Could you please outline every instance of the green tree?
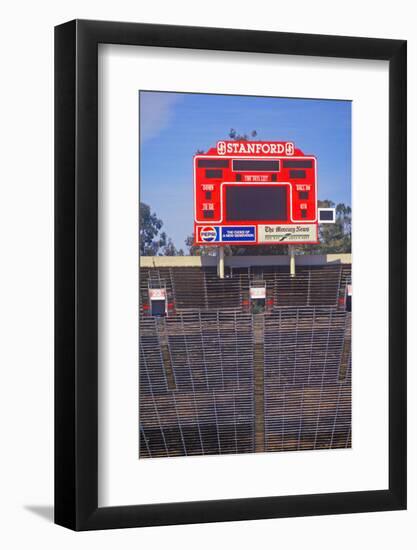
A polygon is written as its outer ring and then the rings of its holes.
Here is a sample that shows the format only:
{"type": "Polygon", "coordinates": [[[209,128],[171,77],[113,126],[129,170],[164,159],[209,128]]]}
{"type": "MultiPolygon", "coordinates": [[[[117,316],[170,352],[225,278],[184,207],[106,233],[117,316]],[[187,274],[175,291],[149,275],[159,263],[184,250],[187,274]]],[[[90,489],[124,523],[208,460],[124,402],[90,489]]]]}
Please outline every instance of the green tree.
{"type": "Polygon", "coordinates": [[[166,243],[164,247],[163,245],[162,251],[162,255],[167,256],[182,256],[185,254],[184,253],[183,249],[177,249],[174,244],[171,238],[168,238],[166,243]]]}
{"type": "Polygon", "coordinates": [[[162,246],[166,245],[166,234],[160,231],[163,225],[162,220],[158,218],[156,214],[152,213],[149,205],[141,202],[139,215],[140,223],[139,233],[140,247],[140,254],[147,256],[156,255],[162,246]]]}
{"type": "Polygon", "coordinates": [[[212,256],[216,255],[216,248],[212,246],[206,246],[194,245],[194,233],[186,238],[184,242],[188,250],[189,255],[194,256],[212,256]]]}
{"type": "Polygon", "coordinates": [[[250,132],[250,138],[247,133],[243,134],[239,134],[235,129],[231,128],[228,135],[232,140],[237,141],[248,141],[252,140],[256,137],[257,137],[258,133],[255,129],[250,132]]]}
{"type": "Polygon", "coordinates": [[[162,232],[163,222],[156,214],[151,212],[150,206],[141,202],[140,205],[140,217],[139,238],[140,254],[143,256],[149,256],[164,255],[169,256],[184,255],[184,251],[181,249],[177,250],[171,238],[168,237],[165,231],[162,232]]]}
{"type": "Polygon", "coordinates": [[[235,245],[230,247],[231,253],[234,256],[252,256],[265,255],[269,256],[278,255],[288,255],[288,245],[268,245],[246,246],[239,246],[235,245]]]}

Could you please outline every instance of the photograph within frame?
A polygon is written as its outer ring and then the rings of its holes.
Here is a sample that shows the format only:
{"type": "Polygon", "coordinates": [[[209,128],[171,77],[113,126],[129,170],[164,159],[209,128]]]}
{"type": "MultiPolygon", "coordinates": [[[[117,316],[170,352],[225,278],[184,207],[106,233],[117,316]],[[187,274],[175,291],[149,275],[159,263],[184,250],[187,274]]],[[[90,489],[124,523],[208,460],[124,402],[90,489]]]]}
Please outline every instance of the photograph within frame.
{"type": "Polygon", "coordinates": [[[331,100],[139,91],[140,120],[140,341],[139,458],[148,458],[350,448],[352,444],[351,357],[351,101],[331,100]],[[233,126],[242,125],[247,133],[240,134],[233,126]]]}

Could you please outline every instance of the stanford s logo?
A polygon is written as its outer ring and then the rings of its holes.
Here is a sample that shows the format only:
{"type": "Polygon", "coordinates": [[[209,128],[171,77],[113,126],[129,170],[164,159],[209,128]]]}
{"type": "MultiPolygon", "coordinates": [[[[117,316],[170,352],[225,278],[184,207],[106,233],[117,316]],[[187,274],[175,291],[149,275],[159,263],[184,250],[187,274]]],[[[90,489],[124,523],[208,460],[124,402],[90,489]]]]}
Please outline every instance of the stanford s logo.
{"type": "Polygon", "coordinates": [[[285,153],[287,156],[291,156],[294,155],[294,144],[291,142],[286,142],[285,145],[285,153]]]}
{"type": "Polygon", "coordinates": [[[226,143],[223,141],[219,141],[217,144],[217,154],[220,155],[225,155],[226,153],[226,143]]]}

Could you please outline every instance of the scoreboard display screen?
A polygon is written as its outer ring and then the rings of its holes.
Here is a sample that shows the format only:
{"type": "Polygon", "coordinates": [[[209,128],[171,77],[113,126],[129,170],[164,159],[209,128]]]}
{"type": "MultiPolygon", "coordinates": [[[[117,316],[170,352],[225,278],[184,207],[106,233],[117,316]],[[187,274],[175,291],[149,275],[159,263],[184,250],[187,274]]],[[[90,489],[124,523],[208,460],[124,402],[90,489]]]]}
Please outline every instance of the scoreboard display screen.
{"type": "Polygon", "coordinates": [[[226,185],[226,222],[245,221],[260,221],[265,220],[277,222],[283,222],[287,221],[287,187],[276,185],[226,185]]]}
{"type": "Polygon", "coordinates": [[[233,170],[238,171],[266,171],[270,172],[279,170],[279,160],[233,160],[233,170]]]}
{"type": "Polygon", "coordinates": [[[310,244],[318,242],[317,187],[317,162],[314,156],[306,155],[291,142],[221,142],[205,153],[194,156],[194,245],[212,245],[243,244],[248,245],[271,244],[310,244]]]}

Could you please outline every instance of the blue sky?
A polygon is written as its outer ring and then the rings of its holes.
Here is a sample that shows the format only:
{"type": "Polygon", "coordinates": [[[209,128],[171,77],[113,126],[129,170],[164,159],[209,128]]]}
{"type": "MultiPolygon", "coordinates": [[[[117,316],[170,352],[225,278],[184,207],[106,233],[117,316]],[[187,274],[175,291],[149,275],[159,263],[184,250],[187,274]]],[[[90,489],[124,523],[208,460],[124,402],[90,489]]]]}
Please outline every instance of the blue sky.
{"type": "Polygon", "coordinates": [[[184,239],[193,232],[193,217],[192,158],[197,149],[206,151],[219,140],[226,139],[231,128],[242,134],[257,130],[257,140],[276,141],[291,141],[306,154],[316,155],[318,162],[318,198],[351,204],[351,101],[297,99],[223,95],[193,94],[158,92],[140,92],[140,196],[163,221],[165,230],[178,248],[184,247],[184,239]]]}

